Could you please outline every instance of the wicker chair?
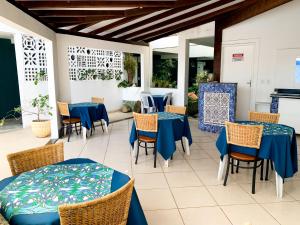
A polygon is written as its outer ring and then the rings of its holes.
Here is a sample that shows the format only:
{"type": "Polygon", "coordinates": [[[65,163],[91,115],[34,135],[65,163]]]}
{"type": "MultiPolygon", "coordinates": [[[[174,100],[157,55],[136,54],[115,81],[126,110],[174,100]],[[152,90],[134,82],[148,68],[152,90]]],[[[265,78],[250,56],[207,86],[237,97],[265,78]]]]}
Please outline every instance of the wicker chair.
{"type": "Polygon", "coordinates": [[[69,204],[59,206],[60,224],[63,225],[126,225],[127,221],[128,215],[134,183],[132,178],[126,185],[116,191],[101,198],[93,200],[88,202],[73,204],[69,204]]]}
{"type": "Polygon", "coordinates": [[[261,167],[261,179],[262,181],[263,163],[263,159],[258,158],[261,141],[263,130],[263,126],[259,125],[243,125],[229,122],[225,122],[226,134],[227,143],[229,144],[228,157],[227,167],[224,182],[224,186],[226,186],[230,165],[231,163],[231,173],[233,173],[234,160],[238,160],[238,165],[240,161],[248,162],[252,162],[254,163],[253,167],[240,167],[243,168],[249,168],[253,169],[252,192],[252,194],[255,194],[255,186],[256,172],[256,168],[261,167]],[[244,147],[255,148],[256,150],[256,155],[254,156],[241,153],[232,151],[231,149],[231,145],[235,145],[244,147]]]}
{"type": "Polygon", "coordinates": [[[9,224],[1,214],[0,215],[0,225],[9,225],[9,224]]]}
{"type": "Polygon", "coordinates": [[[154,168],[156,168],[157,150],[156,144],[157,144],[158,123],[158,115],[156,114],[143,114],[135,113],[134,111],[133,115],[136,128],[137,138],[138,139],[137,152],[135,163],[136,165],[138,161],[139,152],[139,148],[141,147],[145,148],[146,155],[148,155],[147,148],[150,143],[154,145],[154,147],[150,147],[148,148],[153,148],[154,160],[154,168]],[[140,132],[150,132],[154,134],[154,137],[145,136],[144,134],[140,134],[140,132]],[[144,143],[144,146],[141,144],[144,143]]]}
{"type": "MultiPolygon", "coordinates": [[[[104,98],[96,97],[92,97],[91,99],[92,103],[100,104],[104,104],[104,98]]],[[[92,123],[91,136],[92,134],[92,130],[96,131],[95,130],[95,127],[94,122],[98,122],[97,121],[93,121],[92,123]]],[[[102,120],[99,120],[103,133],[104,131],[102,120]]]]}
{"type": "Polygon", "coordinates": [[[64,133],[64,129],[65,127],[68,134],[68,141],[69,143],[71,132],[72,134],[72,128],[74,124],[77,136],[78,134],[77,125],[79,122],[80,130],[81,133],[81,122],[80,118],[71,118],[70,115],[68,104],[69,103],[61,102],[57,102],[59,111],[61,118],[61,128],[60,133],[62,137],[64,133]]]}
{"type": "Polygon", "coordinates": [[[258,112],[249,112],[249,120],[251,121],[262,122],[271,123],[275,123],[277,124],[279,120],[280,114],[276,113],[272,113],[258,112]]]}
{"type": "Polygon", "coordinates": [[[10,168],[13,175],[17,175],[21,173],[42,167],[48,165],[54,164],[59,162],[64,161],[64,152],[63,143],[58,143],[56,144],[47,145],[40,147],[34,148],[27,150],[7,155],[7,159],[9,163],[10,168]]]}
{"type": "MultiPolygon", "coordinates": [[[[186,114],[186,107],[180,106],[166,105],[165,110],[167,112],[179,114],[184,115],[186,114]]],[[[184,143],[183,145],[183,141],[181,138],[181,143],[183,151],[185,152],[184,143]]]]}
{"type": "MultiPolygon", "coordinates": [[[[276,113],[257,112],[249,112],[249,120],[251,121],[260,122],[273,123],[277,124],[279,122],[280,114],[276,113]]],[[[271,169],[273,170],[273,166],[272,162],[268,159],[267,161],[266,168],[265,180],[268,180],[269,170],[269,165],[271,165],[271,169]]]]}

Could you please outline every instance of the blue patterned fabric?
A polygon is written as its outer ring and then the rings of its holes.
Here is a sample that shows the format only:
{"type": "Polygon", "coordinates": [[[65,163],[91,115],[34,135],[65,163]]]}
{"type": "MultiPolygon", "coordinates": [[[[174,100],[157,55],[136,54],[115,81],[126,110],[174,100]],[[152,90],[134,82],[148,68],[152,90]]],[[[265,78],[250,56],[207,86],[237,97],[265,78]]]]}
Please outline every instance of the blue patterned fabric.
{"type": "Polygon", "coordinates": [[[102,119],[106,121],[107,125],[109,125],[109,120],[107,112],[104,104],[93,103],[89,102],[84,102],[86,103],[81,103],[69,104],[70,117],[79,118],[81,119],[82,126],[87,127],[85,128],[90,129],[92,127],[92,123],[93,121],[97,121],[102,119]]]}
{"type": "MultiPolygon", "coordinates": [[[[192,143],[192,138],[188,120],[187,116],[180,115],[166,112],[158,112],[158,123],[157,146],[157,150],[162,156],[165,160],[169,159],[174,153],[176,150],[176,144],[175,142],[182,139],[182,137],[187,137],[190,146],[192,143]]],[[[134,147],[134,143],[137,139],[135,123],[133,123],[129,140],[130,144],[134,147]]],[[[150,137],[154,137],[154,133],[145,132],[140,133],[150,137]]]]}
{"type": "Polygon", "coordinates": [[[237,83],[204,83],[199,86],[199,105],[198,103],[199,111],[199,117],[198,126],[201,130],[215,133],[220,131],[224,125],[224,121],[235,121],[236,105],[237,83]]]}
{"type": "Polygon", "coordinates": [[[273,113],[278,113],[279,99],[278,97],[272,97],[272,100],[270,108],[270,112],[273,113]]]}
{"type": "MultiPolygon", "coordinates": [[[[59,225],[60,223],[59,216],[57,212],[50,212],[46,213],[22,214],[13,216],[10,221],[9,221],[11,225],[59,225]]],[[[132,197],[129,212],[128,218],[127,225],[147,225],[147,222],[135,190],[133,190],[132,197]]],[[[128,182],[130,178],[128,176],[117,171],[113,171],[111,183],[110,188],[110,192],[114,192],[123,186],[128,182]]],[[[99,164],[89,159],[80,158],[82,159],[72,159],[56,164],[57,165],[66,165],[85,164],[89,164],[93,167],[99,164]]],[[[0,181],[0,192],[6,188],[7,186],[16,181],[20,175],[16,176],[10,177],[0,181]]],[[[2,211],[1,212],[2,215],[6,215],[2,211]]]]}
{"type": "MultiPolygon", "coordinates": [[[[256,122],[242,121],[238,123],[257,125],[255,124],[264,125],[263,135],[259,152],[259,157],[263,159],[271,159],[274,163],[275,169],[278,174],[283,178],[293,177],[291,176],[298,171],[298,162],[296,137],[294,129],[290,127],[284,125],[278,124],[262,123],[256,122]]],[[[216,143],[216,145],[221,155],[221,158],[228,153],[229,146],[226,140],[226,131],[224,127],[221,131],[216,143]]],[[[255,155],[256,149],[238,146],[232,145],[231,148],[232,151],[251,155],[255,155]]]]}

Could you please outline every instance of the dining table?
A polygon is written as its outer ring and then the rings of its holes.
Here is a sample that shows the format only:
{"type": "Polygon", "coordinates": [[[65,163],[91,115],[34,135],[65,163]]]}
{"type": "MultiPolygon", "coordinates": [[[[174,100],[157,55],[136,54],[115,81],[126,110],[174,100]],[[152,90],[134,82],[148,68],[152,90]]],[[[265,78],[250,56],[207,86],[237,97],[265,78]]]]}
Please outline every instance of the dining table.
{"type": "MultiPolygon", "coordinates": [[[[263,125],[263,133],[259,151],[258,157],[262,159],[269,159],[273,163],[275,171],[277,197],[282,198],[283,194],[283,183],[285,178],[289,178],[293,176],[298,170],[298,161],[296,136],[294,128],[282,124],[266,123],[262,122],[246,121],[237,121],[237,123],[248,125],[263,125]]],[[[216,142],[217,149],[220,153],[220,161],[218,175],[218,179],[222,181],[224,174],[224,169],[227,163],[228,151],[229,146],[226,139],[226,131],[223,127],[216,142]]],[[[231,145],[231,150],[237,152],[255,156],[257,150],[253,148],[244,147],[233,145],[231,145]]]]}
{"type": "MultiPolygon", "coordinates": [[[[56,164],[46,166],[14,176],[5,179],[0,182],[0,212],[11,225],[60,225],[60,219],[58,211],[58,206],[64,204],[70,204],[90,201],[107,195],[123,187],[130,179],[130,177],[113,169],[89,159],[85,158],[70,159],[56,164]]],[[[147,225],[146,219],[135,189],[133,190],[129,211],[127,225],[147,225]]]]}
{"type": "MultiPolygon", "coordinates": [[[[182,115],[173,113],[165,112],[157,112],[158,116],[158,122],[157,145],[157,150],[164,159],[165,161],[165,166],[169,166],[168,165],[169,160],[176,150],[176,141],[183,140],[187,156],[190,155],[190,149],[189,147],[192,143],[192,137],[189,124],[188,118],[186,115],[182,115]]],[[[135,123],[133,123],[130,135],[129,141],[133,149],[136,155],[137,149],[137,136],[135,123]]],[[[146,132],[141,132],[144,136],[154,137],[155,135],[154,133],[146,132]]]]}
{"type": "Polygon", "coordinates": [[[69,106],[70,116],[76,118],[80,118],[83,130],[83,139],[86,140],[86,136],[87,130],[91,129],[94,121],[99,121],[103,122],[106,132],[108,132],[109,119],[108,116],[105,105],[101,103],[85,102],[81,102],[79,103],[75,103],[69,104],[69,106]]]}

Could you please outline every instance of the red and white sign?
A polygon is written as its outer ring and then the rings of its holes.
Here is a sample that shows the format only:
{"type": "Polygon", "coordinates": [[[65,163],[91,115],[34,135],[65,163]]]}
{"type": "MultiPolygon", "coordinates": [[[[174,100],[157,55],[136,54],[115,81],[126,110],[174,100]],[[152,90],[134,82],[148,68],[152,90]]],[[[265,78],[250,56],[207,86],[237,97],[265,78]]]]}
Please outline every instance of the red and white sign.
{"type": "Polygon", "coordinates": [[[244,53],[235,53],[233,54],[232,55],[232,61],[235,62],[240,61],[244,61],[244,53]]]}

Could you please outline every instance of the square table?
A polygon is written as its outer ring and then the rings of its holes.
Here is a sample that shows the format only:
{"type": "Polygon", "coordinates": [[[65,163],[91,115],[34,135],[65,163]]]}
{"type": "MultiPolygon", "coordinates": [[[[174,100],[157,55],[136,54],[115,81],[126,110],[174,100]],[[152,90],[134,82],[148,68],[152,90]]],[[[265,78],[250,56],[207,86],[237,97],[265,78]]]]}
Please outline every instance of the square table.
{"type": "MultiPolygon", "coordinates": [[[[298,171],[298,162],[296,137],[294,128],[285,125],[279,124],[268,123],[248,121],[240,121],[236,123],[251,125],[263,125],[264,127],[263,134],[261,142],[260,149],[258,157],[262,159],[270,159],[274,164],[276,181],[276,185],[277,197],[282,198],[283,192],[283,179],[291,177],[298,171]]],[[[229,146],[226,139],[226,131],[224,127],[221,131],[216,143],[217,148],[220,152],[221,158],[219,167],[218,178],[220,181],[223,178],[225,165],[227,161],[228,148],[229,146]]],[[[257,149],[231,145],[233,151],[241,152],[246,154],[255,155],[256,150],[257,149]]]]}
{"type": "MultiPolygon", "coordinates": [[[[89,159],[79,158],[64,161],[56,164],[43,167],[14,176],[0,181],[0,213],[13,225],[59,225],[60,221],[58,211],[58,206],[62,204],[83,202],[95,199],[106,195],[117,190],[126,184],[130,178],[126,175],[112,169],[89,159]]],[[[135,188],[133,191],[128,217],[127,225],[148,225],[138,198],[135,188]]]]}
{"type": "MultiPolygon", "coordinates": [[[[185,146],[186,152],[189,156],[190,152],[189,145],[193,144],[192,143],[192,138],[188,120],[188,117],[185,115],[181,115],[173,113],[165,112],[158,112],[158,123],[157,146],[157,150],[162,156],[166,160],[164,165],[168,166],[168,161],[176,150],[176,141],[183,139],[185,146]]],[[[136,154],[137,144],[137,137],[135,124],[133,122],[130,136],[129,141],[136,154]]],[[[155,136],[147,131],[146,135],[151,136],[155,136]]]]}
{"type": "Polygon", "coordinates": [[[69,108],[70,114],[71,117],[80,118],[81,120],[83,131],[83,139],[86,140],[86,137],[87,129],[91,129],[93,121],[99,121],[99,120],[103,121],[106,132],[108,133],[109,118],[104,104],[100,103],[84,102],[80,103],[77,103],[69,104],[69,108]]]}

